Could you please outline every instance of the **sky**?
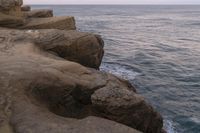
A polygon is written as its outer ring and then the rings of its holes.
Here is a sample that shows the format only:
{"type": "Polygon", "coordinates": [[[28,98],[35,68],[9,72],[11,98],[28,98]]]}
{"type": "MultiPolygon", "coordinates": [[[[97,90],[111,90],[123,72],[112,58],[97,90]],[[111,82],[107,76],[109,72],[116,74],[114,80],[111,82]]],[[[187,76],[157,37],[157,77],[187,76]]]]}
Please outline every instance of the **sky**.
{"type": "Polygon", "coordinates": [[[24,3],[27,4],[200,4],[200,0],[24,0],[24,3]]]}

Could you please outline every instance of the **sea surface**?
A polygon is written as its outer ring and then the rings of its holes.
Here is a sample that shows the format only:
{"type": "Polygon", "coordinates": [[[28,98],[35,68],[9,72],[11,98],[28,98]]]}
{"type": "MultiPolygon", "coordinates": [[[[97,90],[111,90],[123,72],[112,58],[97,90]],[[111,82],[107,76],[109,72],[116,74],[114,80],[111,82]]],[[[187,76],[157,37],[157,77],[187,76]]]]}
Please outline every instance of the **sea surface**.
{"type": "Polygon", "coordinates": [[[33,8],[42,8],[53,9],[55,15],[60,16],[66,15],[75,16],[77,27],[77,29],[81,31],[90,32],[102,35],[105,42],[105,54],[101,68],[102,71],[106,71],[122,77],[129,80],[137,89],[138,93],[142,94],[146,99],[150,103],[163,115],[165,123],[165,129],[170,133],[200,133],[200,6],[194,5],[187,6],[179,5],[168,5],[164,6],[158,5],[122,5],[67,5],[56,6],[42,5],[40,6],[33,6],[33,8]]]}

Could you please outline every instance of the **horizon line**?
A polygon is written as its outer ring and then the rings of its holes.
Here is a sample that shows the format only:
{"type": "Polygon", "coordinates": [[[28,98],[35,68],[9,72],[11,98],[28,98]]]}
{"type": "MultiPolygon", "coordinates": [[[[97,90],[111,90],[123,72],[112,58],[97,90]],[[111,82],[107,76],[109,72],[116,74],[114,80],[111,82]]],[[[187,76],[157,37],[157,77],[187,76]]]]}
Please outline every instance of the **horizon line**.
{"type": "Polygon", "coordinates": [[[172,5],[181,6],[188,6],[186,5],[191,6],[200,6],[200,4],[46,4],[42,3],[40,4],[23,4],[26,5],[128,5],[126,6],[131,5],[156,5],[154,6],[159,5],[157,6],[162,5],[164,6],[167,5],[174,6],[172,5]]]}

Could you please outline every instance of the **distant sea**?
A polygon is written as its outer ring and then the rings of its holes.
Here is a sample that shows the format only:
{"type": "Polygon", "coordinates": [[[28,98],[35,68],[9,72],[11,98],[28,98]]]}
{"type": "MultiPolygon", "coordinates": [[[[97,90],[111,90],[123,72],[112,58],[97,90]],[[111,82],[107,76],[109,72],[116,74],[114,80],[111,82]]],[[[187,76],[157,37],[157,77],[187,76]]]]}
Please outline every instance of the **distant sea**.
{"type": "Polygon", "coordinates": [[[102,35],[102,36],[105,41],[105,54],[101,68],[101,70],[109,72],[127,79],[134,84],[137,89],[138,93],[142,94],[146,99],[149,102],[163,115],[165,122],[165,129],[170,133],[200,133],[200,6],[194,5],[187,6],[181,5],[168,5],[164,6],[160,5],[88,5],[58,5],[54,6],[46,5],[41,5],[39,6],[33,6],[33,8],[42,8],[53,9],[56,16],[67,15],[75,16],[78,30],[86,32],[90,32],[102,35]]]}

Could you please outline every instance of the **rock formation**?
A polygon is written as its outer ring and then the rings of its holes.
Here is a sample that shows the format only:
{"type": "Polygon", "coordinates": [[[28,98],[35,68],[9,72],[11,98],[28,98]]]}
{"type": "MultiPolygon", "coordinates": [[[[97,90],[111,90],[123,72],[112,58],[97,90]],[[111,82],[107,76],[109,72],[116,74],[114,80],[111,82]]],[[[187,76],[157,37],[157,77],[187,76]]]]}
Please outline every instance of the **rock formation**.
{"type": "Polygon", "coordinates": [[[137,93],[135,88],[127,81],[107,73],[103,72],[97,70],[100,66],[103,55],[103,49],[104,43],[100,36],[88,33],[79,32],[75,30],[75,22],[71,20],[74,17],[63,17],[33,18],[22,16],[13,17],[12,15],[2,10],[13,8],[13,1],[15,1],[14,6],[22,6],[14,0],[8,0],[4,3],[5,0],[0,0],[0,7],[1,11],[0,18],[0,26],[5,28],[0,28],[0,133],[92,133],[159,133],[163,132],[162,128],[163,124],[161,115],[154,110],[151,106],[145,102],[144,98],[137,93]],[[30,26],[34,24],[39,26],[30,26]],[[71,26],[67,25],[71,22],[71,26]]]}

